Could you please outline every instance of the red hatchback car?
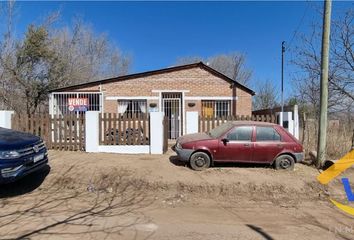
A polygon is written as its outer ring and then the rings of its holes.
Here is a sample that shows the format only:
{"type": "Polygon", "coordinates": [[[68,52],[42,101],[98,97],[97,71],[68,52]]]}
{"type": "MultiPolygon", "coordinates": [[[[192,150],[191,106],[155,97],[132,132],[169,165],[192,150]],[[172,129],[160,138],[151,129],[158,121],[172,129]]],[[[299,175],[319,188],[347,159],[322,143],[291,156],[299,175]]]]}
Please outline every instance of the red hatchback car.
{"type": "Polygon", "coordinates": [[[295,163],[301,162],[304,158],[303,148],[299,141],[282,127],[275,124],[261,122],[243,121],[228,122],[213,129],[210,132],[185,135],[177,139],[176,145],[171,148],[179,155],[180,161],[189,162],[192,169],[197,170],[202,170],[208,168],[215,162],[240,162],[274,164],[275,169],[287,169],[292,170],[295,163]]]}

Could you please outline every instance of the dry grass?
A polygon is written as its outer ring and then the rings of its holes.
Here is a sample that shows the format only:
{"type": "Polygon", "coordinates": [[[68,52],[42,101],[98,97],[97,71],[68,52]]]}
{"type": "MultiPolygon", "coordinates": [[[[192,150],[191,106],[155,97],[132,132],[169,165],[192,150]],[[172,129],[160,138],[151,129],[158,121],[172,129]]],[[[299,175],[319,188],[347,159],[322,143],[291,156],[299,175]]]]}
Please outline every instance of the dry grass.
{"type": "MultiPolygon", "coordinates": [[[[339,125],[329,125],[327,133],[327,157],[330,159],[337,159],[341,157],[351,150],[352,141],[353,133],[353,128],[350,123],[342,123],[339,125]]],[[[306,126],[304,132],[302,129],[300,138],[304,146],[307,157],[310,151],[317,150],[317,146],[318,126],[317,122],[313,120],[306,121],[306,126]]]]}

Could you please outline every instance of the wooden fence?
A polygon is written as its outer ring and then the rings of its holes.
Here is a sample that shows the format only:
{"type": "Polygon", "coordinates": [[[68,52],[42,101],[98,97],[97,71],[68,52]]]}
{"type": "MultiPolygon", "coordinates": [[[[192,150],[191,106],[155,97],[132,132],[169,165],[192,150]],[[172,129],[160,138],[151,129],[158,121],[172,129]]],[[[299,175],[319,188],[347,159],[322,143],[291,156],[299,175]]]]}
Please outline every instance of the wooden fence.
{"type": "Polygon", "coordinates": [[[99,144],[102,145],[150,145],[150,119],[148,115],[146,115],[135,117],[126,117],[121,115],[110,113],[99,114],[99,144]]]}
{"type": "Polygon", "coordinates": [[[239,116],[234,116],[220,117],[214,118],[216,117],[207,117],[199,116],[199,132],[204,132],[209,131],[214,128],[226,122],[231,121],[252,121],[265,122],[276,123],[276,116],[274,115],[258,115],[246,116],[243,115],[239,116]]]}
{"type": "Polygon", "coordinates": [[[12,116],[12,129],[29,133],[36,135],[42,138],[46,143],[48,149],[65,150],[72,150],[72,151],[85,149],[85,117],[72,114],[67,115],[63,116],[37,115],[18,115],[16,114],[12,116]]]}

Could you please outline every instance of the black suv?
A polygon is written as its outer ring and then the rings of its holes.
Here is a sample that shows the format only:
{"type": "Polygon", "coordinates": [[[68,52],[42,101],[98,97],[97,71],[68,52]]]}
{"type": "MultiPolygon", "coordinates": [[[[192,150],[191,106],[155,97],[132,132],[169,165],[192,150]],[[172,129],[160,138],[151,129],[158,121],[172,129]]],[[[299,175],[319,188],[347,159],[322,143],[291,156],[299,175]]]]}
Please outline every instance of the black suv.
{"type": "Polygon", "coordinates": [[[0,128],[0,183],[5,183],[12,182],[28,174],[38,170],[46,166],[48,162],[47,150],[45,145],[41,138],[31,134],[25,133],[3,128],[0,128]]]}

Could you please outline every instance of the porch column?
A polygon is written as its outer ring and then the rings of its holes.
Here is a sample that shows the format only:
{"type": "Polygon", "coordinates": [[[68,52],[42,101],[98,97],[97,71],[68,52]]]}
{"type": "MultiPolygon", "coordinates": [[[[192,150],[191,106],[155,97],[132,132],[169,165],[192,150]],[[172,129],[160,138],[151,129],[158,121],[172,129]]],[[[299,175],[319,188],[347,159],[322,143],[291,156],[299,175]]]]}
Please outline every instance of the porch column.
{"type": "Polygon", "coordinates": [[[87,111],[85,115],[85,146],[86,152],[98,152],[99,150],[99,111],[87,111]]]}
{"type": "Polygon", "coordinates": [[[11,129],[12,127],[12,114],[14,114],[14,111],[0,111],[0,127],[11,129]]]}
{"type": "Polygon", "coordinates": [[[191,112],[186,112],[186,134],[198,133],[199,121],[199,119],[198,112],[194,111],[189,111],[191,112]]]}
{"type": "Polygon", "coordinates": [[[151,112],[150,115],[150,153],[153,154],[163,154],[163,144],[164,128],[163,123],[164,113],[162,112],[151,112]]]}

